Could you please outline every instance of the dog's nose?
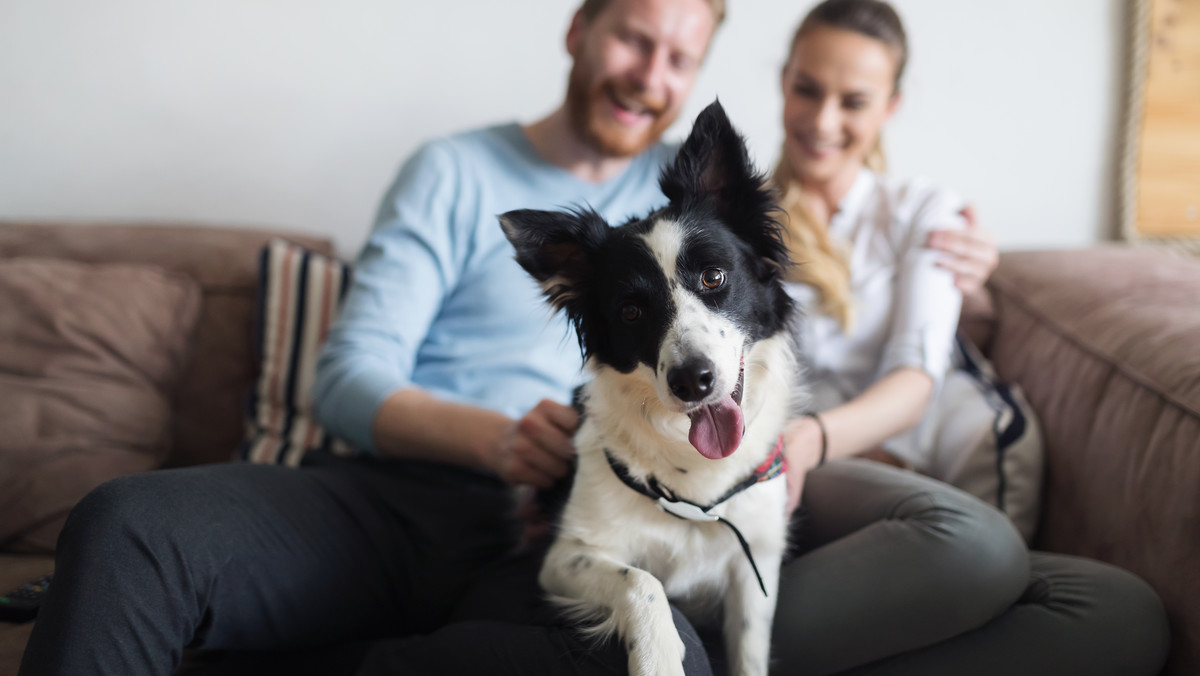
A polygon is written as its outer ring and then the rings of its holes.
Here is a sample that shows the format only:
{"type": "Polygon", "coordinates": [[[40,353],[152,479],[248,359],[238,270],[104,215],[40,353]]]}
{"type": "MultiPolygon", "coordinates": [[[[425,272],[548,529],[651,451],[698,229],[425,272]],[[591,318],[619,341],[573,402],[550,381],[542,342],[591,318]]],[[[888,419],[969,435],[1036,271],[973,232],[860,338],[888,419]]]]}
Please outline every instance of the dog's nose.
{"type": "Polygon", "coordinates": [[[673,395],[685,402],[698,401],[708,396],[712,391],[715,378],[713,372],[713,363],[706,359],[697,359],[669,369],[667,375],[667,383],[673,395]]]}

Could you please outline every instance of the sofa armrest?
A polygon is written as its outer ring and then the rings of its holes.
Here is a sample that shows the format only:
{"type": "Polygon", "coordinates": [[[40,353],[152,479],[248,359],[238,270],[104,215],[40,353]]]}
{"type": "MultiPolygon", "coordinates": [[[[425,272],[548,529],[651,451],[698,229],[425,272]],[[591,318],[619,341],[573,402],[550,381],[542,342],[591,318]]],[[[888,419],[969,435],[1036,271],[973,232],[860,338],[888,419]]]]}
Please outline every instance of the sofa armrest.
{"type": "Polygon", "coordinates": [[[1200,369],[1200,261],[1161,251],[1112,246],[1078,251],[1005,253],[990,284],[996,315],[991,355],[1000,377],[1020,383],[1041,419],[1046,447],[1046,471],[1042,521],[1035,544],[1041,549],[1098,558],[1131,570],[1150,582],[1166,603],[1175,634],[1171,673],[1200,673],[1200,577],[1193,572],[1200,555],[1200,369]]]}

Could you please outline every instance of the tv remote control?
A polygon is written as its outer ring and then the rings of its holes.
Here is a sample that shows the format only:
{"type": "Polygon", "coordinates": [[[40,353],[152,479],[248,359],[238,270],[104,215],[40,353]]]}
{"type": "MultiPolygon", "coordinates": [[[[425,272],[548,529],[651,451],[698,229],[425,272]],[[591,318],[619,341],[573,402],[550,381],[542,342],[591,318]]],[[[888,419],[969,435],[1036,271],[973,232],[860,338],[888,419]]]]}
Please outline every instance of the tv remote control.
{"type": "Polygon", "coordinates": [[[45,594],[48,589],[53,577],[53,571],[43,577],[20,586],[0,597],[0,620],[11,622],[24,622],[32,619],[36,616],[45,594]]]}

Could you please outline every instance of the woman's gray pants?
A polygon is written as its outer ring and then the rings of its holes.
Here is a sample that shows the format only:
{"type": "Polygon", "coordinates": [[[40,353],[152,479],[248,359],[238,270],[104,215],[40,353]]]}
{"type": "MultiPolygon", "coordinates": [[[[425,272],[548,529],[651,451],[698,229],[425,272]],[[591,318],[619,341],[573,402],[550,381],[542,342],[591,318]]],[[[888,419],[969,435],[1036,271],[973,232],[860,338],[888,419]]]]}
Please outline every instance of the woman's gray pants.
{"type": "Polygon", "coordinates": [[[794,529],[798,557],[784,565],[774,631],[772,673],[815,676],[831,673],[941,675],[1128,675],[1157,673],[1167,657],[1168,632],[1163,605],[1146,583],[1121,569],[1086,559],[1045,553],[1029,553],[1005,515],[971,496],[921,475],[862,460],[835,461],[808,474],[800,513],[794,529]]]}

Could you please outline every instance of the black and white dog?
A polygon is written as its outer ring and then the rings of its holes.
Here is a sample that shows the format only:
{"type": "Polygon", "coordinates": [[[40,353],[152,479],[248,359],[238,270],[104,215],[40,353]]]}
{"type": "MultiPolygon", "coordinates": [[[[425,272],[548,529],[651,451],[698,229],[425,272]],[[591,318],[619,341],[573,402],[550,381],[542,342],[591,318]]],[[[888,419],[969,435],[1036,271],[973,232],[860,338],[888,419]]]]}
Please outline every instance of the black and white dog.
{"type": "Polygon", "coordinates": [[[631,675],[682,674],[684,646],[673,623],[668,599],[703,612],[721,601],[731,674],[766,674],[780,562],[786,537],[784,461],[779,440],[796,380],[790,325],[794,309],[780,276],[788,261],[770,192],[750,163],[744,142],[717,102],[703,110],[674,162],[661,173],[660,184],[670,203],[647,216],[613,228],[589,209],[568,212],[514,211],[500,216],[504,231],[515,247],[517,260],[541,285],[549,302],[574,323],[592,380],[583,390],[584,419],[575,439],[578,461],[573,487],[539,578],[542,587],[574,617],[593,624],[587,631],[602,637],[617,632],[628,650],[631,675]]]}

